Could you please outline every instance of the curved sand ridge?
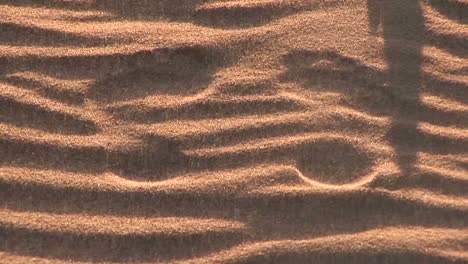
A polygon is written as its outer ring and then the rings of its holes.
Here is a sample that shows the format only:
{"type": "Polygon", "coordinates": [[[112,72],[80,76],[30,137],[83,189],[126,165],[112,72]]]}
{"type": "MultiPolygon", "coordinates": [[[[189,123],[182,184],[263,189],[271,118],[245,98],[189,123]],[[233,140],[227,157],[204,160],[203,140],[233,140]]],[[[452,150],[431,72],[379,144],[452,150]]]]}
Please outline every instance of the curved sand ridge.
{"type": "Polygon", "coordinates": [[[155,1],[105,0],[54,0],[26,1],[0,0],[0,201],[0,263],[176,262],[187,263],[464,263],[468,262],[468,33],[468,4],[461,0],[380,1],[290,0],[236,0],[232,1],[170,0],[155,1]]]}

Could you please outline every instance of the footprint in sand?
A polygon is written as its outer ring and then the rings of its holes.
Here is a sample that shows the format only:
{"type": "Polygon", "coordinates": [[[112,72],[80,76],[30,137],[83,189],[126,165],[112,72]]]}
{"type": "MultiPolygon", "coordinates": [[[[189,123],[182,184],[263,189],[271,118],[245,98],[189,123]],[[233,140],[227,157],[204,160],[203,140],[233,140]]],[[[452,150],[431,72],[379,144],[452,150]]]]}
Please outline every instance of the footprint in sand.
{"type": "Polygon", "coordinates": [[[363,150],[358,148],[351,143],[338,141],[326,141],[322,142],[316,142],[312,144],[308,144],[301,148],[296,159],[296,165],[303,179],[310,183],[318,182],[327,185],[339,186],[357,183],[361,183],[361,179],[370,173],[373,164],[372,157],[363,150]]]}

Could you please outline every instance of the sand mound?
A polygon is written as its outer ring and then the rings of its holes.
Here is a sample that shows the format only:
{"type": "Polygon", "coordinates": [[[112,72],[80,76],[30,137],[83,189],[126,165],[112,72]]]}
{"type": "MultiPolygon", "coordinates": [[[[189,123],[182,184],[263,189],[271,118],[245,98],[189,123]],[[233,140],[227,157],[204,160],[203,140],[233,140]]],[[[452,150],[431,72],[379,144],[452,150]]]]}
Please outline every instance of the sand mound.
{"type": "Polygon", "coordinates": [[[338,1],[334,0],[163,0],[159,1],[75,0],[20,1],[0,0],[0,153],[0,263],[180,262],[185,263],[468,263],[468,2],[461,0],[338,1]]]}

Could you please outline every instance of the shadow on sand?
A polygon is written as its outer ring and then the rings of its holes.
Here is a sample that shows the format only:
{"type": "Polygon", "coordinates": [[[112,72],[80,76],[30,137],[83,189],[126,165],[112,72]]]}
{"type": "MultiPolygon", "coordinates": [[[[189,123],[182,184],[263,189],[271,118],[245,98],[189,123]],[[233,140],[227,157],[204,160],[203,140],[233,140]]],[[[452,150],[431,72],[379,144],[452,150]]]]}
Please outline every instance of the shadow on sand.
{"type": "MultiPolygon", "coordinates": [[[[384,39],[384,53],[388,68],[388,84],[394,89],[394,93],[407,95],[405,97],[419,105],[419,93],[421,89],[421,76],[422,50],[424,43],[425,22],[419,1],[415,0],[396,0],[392,1],[378,0],[367,0],[370,27],[375,33],[381,25],[384,39]]],[[[398,163],[403,174],[410,174],[413,170],[414,164],[417,158],[418,146],[408,142],[408,139],[418,137],[418,129],[417,131],[418,120],[417,115],[408,115],[403,108],[394,109],[393,114],[393,121],[390,129],[387,135],[389,142],[391,142],[397,154],[398,163]],[[407,121],[403,123],[398,120],[406,119],[407,121]]]]}

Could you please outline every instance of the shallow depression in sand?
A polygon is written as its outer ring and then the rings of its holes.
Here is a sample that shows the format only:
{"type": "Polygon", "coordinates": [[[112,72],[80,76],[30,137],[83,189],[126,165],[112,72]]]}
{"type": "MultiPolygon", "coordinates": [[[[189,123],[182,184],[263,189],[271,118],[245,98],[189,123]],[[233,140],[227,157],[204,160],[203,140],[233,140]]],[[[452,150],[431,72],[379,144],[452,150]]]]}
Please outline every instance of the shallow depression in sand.
{"type": "Polygon", "coordinates": [[[304,146],[298,155],[296,166],[304,176],[312,180],[328,184],[338,185],[342,185],[354,182],[368,174],[372,166],[372,158],[362,150],[347,142],[334,141],[330,142],[317,142],[304,146]]]}
{"type": "Polygon", "coordinates": [[[468,0],[152,0],[0,0],[0,263],[223,263],[435,263],[439,264],[468,263],[468,0]]]}

